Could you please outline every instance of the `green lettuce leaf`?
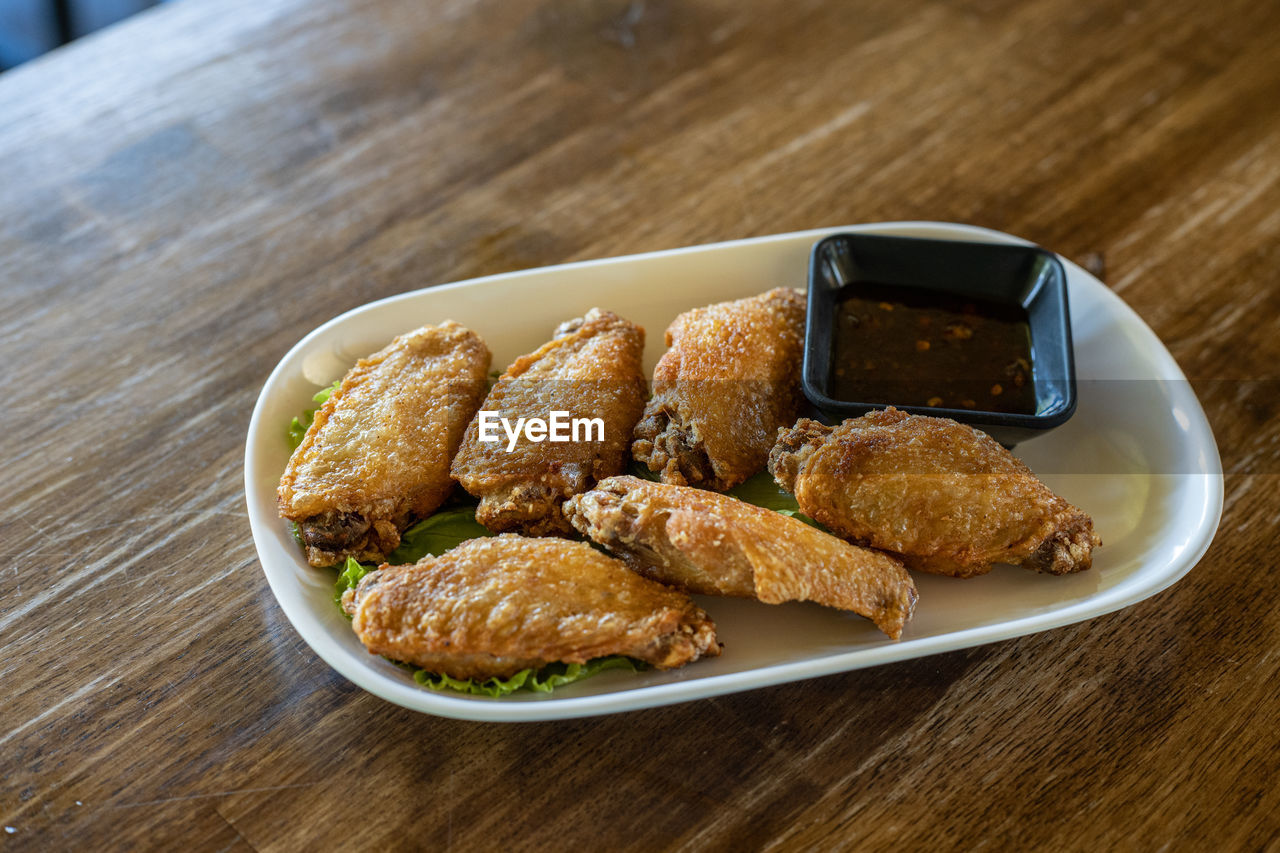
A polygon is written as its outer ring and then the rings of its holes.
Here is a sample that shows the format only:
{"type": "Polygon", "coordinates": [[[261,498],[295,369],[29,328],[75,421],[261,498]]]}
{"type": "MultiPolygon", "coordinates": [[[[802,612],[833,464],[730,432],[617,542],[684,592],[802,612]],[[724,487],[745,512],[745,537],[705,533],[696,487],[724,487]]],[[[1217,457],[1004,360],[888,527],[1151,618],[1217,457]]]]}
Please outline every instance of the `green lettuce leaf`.
{"type": "MultiPolygon", "coordinates": [[[[291,449],[295,450],[301,443],[308,429],[313,422],[315,413],[320,406],[305,410],[301,416],[293,418],[288,428],[287,434],[291,449]]],[[[322,406],[341,384],[341,380],[337,380],[331,385],[317,392],[313,397],[313,401],[322,406]]]]}
{"type": "Polygon", "coordinates": [[[355,589],[361,579],[374,568],[360,564],[352,557],[347,557],[336,583],[335,587],[334,600],[341,610],[342,595],[348,590],[355,589]]]}
{"type": "Polygon", "coordinates": [[[456,508],[440,510],[409,528],[403,533],[398,547],[388,555],[387,562],[393,565],[413,564],[427,555],[438,556],[467,540],[491,535],[487,529],[475,520],[476,504],[456,508]]]}
{"type": "Polygon", "coordinates": [[[821,524],[815,520],[797,510],[781,509],[775,511],[783,515],[794,518],[824,532],[830,532],[821,524]]]}
{"type": "Polygon", "coordinates": [[[767,469],[759,472],[727,493],[748,503],[778,512],[783,515],[795,518],[820,530],[826,530],[823,526],[799,511],[798,503],[793,495],[780,487],[767,469]]]}
{"type": "Polygon", "coordinates": [[[793,512],[798,511],[798,504],[792,494],[778,486],[766,468],[757,473],[727,493],[746,502],[772,510],[793,512]]]}
{"type": "Polygon", "coordinates": [[[539,670],[525,669],[506,679],[491,678],[484,681],[454,679],[446,675],[436,675],[420,669],[414,672],[413,677],[417,684],[435,690],[450,690],[495,698],[507,695],[521,689],[546,693],[566,684],[586,679],[608,669],[627,669],[633,672],[638,671],[637,663],[623,655],[593,659],[584,664],[553,663],[539,670]]]}
{"type": "Polygon", "coordinates": [[[660,482],[660,476],[658,472],[650,471],[646,464],[638,462],[633,459],[630,464],[627,473],[633,476],[643,479],[655,482],[660,482]]]}

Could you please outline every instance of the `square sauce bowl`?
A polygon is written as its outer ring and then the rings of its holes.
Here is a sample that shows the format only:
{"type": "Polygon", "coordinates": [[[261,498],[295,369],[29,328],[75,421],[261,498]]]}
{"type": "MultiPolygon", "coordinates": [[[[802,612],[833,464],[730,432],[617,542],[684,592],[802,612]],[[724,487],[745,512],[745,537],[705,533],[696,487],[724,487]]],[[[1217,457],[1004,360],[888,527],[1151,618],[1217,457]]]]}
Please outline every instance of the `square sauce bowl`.
{"type": "Polygon", "coordinates": [[[1067,422],[1076,408],[1076,384],[1065,271],[1057,256],[1039,247],[840,232],[816,242],[810,254],[803,392],[824,419],[836,422],[891,405],[909,413],[950,418],[983,430],[1008,448],[1067,422]]]}

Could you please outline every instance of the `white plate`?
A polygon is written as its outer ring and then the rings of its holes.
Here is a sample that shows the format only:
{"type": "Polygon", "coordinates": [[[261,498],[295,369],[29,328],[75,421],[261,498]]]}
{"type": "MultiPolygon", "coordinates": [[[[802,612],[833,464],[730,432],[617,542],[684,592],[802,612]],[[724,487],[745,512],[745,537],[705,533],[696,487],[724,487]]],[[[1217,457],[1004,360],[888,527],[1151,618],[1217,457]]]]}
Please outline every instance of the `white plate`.
{"type": "Polygon", "coordinates": [[[723,655],[670,672],[610,672],[547,694],[518,694],[498,700],[432,691],[416,686],[403,670],[365,651],[332,601],[334,572],[310,568],[276,511],[275,488],[289,455],[284,429],[317,389],[340,377],[356,359],[378,349],[401,331],[451,318],[479,332],[493,350],[495,369],[542,344],[557,324],[599,304],[647,328],[646,368],[650,369],[663,350],[663,330],[679,312],[697,306],[758,293],[781,284],[804,287],[810,246],[832,232],[853,231],[998,242],[1023,242],[1006,235],[969,226],[912,222],[824,229],[504,274],[417,291],[374,302],[335,318],[309,334],[282,359],[261,391],[249,428],[245,468],[247,501],[253,537],[270,586],[285,614],[308,644],[338,672],[372,693],[405,707],[444,716],[489,721],[529,721],[611,713],[691,700],[963,648],[1078,622],[1137,602],[1174,583],[1194,565],[1207,549],[1221,516],[1223,488],[1219,452],[1198,401],[1170,354],[1137,315],[1096,279],[1065,259],[1080,385],[1078,410],[1066,426],[1018,447],[1018,454],[1059,493],[1091,514],[1104,541],[1091,571],[1062,578],[1003,566],[972,581],[917,575],[920,601],[900,643],[889,641],[862,618],[809,604],[766,605],[745,600],[698,598],[717,623],[723,655]]]}

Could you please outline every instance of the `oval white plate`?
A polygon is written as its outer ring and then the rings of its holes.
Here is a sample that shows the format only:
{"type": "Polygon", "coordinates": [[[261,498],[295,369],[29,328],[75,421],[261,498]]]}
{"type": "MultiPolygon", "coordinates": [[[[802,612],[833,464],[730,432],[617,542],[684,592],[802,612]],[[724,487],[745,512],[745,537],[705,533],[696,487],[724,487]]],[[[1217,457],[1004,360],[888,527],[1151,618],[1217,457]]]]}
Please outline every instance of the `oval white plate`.
{"type": "Polygon", "coordinates": [[[804,286],[809,249],[816,240],[841,230],[1000,242],[1023,242],[987,229],[940,223],[908,222],[831,228],[510,273],[426,289],[374,302],[335,318],[309,334],[287,354],[268,378],[255,407],[247,438],[245,470],[248,510],[254,541],[273,594],[301,637],[333,668],[361,687],[401,706],[444,716],[489,721],[545,720],[618,712],[718,695],[972,646],[1073,623],[1116,610],[1154,594],[1182,577],[1206,551],[1220,520],[1223,490],[1219,452],[1198,400],[1167,350],[1133,311],[1086,271],[1066,261],[1080,387],[1078,411],[1066,426],[1018,447],[1017,452],[1053,489],[1091,514],[1104,541],[1091,572],[1055,578],[1005,566],[971,581],[917,575],[921,601],[900,642],[889,641],[864,619],[810,604],[766,605],[745,600],[699,598],[717,622],[723,656],[670,672],[610,672],[548,694],[518,694],[499,700],[430,691],[416,686],[402,669],[367,653],[333,603],[334,572],[310,568],[276,510],[275,489],[289,455],[284,429],[317,389],[340,377],[354,362],[408,329],[451,318],[481,333],[493,352],[495,370],[544,342],[557,324],[598,304],[640,323],[647,329],[646,367],[650,370],[663,350],[663,330],[678,313],[693,307],[758,293],[778,285],[804,286]]]}

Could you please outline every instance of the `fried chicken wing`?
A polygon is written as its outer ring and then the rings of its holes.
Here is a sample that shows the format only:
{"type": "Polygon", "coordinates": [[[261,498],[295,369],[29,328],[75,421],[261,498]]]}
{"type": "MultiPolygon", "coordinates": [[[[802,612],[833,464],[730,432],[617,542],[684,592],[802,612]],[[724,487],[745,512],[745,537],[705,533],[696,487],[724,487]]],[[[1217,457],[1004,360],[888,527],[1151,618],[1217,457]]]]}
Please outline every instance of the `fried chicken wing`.
{"type": "Polygon", "coordinates": [[[632,454],[652,471],[660,471],[664,483],[699,486],[724,492],[763,468],[778,429],[792,424],[798,414],[805,314],[805,294],[793,289],[779,288],[757,296],[695,309],[679,315],[666,331],[667,350],[654,369],[654,393],[635,429],[632,454]]]}
{"type": "Polygon", "coordinates": [[[884,554],[850,544],[797,520],[719,493],[619,476],[602,481],[596,488],[565,503],[566,518],[581,532],[619,556],[633,571],[691,593],[751,597],[772,605],[786,601],[811,601],[864,615],[890,637],[897,640],[918,599],[915,586],[900,562],[884,554]]]}
{"type": "Polygon", "coordinates": [[[490,352],[478,335],[451,320],[397,337],[387,347],[357,363],[317,413],[304,438],[291,457],[277,489],[280,515],[297,523],[310,565],[327,566],[350,556],[362,561],[381,560],[398,545],[401,533],[413,519],[430,514],[445,500],[454,485],[449,473],[450,460],[485,391],[490,352]]]}
{"type": "Polygon", "coordinates": [[[492,412],[516,426],[521,418],[549,418],[554,411],[563,412],[567,424],[576,419],[599,419],[603,428],[585,426],[574,441],[531,440],[524,432],[509,451],[508,435],[497,429],[498,441],[481,441],[479,415],[471,421],[452,467],[452,474],[470,494],[480,499],[476,519],[494,532],[512,531],[532,535],[569,535],[572,531],[559,509],[564,500],[623,470],[631,431],[643,408],[645,384],[641,362],[644,344],[644,329],[612,313],[594,308],[583,317],[562,325],[552,341],[515,361],[500,378],[481,406],[481,412],[492,412]]]}
{"type": "Polygon", "coordinates": [[[1056,495],[1021,462],[986,434],[949,419],[912,415],[890,408],[846,421],[833,429],[809,420],[800,420],[792,430],[782,432],[770,456],[769,469],[781,486],[793,492],[802,511],[846,539],[900,555],[908,567],[956,577],[968,577],[988,572],[994,563],[1010,563],[1041,572],[1063,574],[1090,568],[1093,548],[1102,545],[1089,516],[1056,495]]]}
{"type": "Polygon", "coordinates": [[[379,567],[344,595],[343,608],[353,616],[353,629],[370,652],[456,678],[509,677],[520,671],[554,662],[581,663],[604,656],[625,655],[664,669],[678,667],[702,657],[720,654],[713,621],[686,596],[632,573],[621,563],[584,543],[555,538],[529,538],[507,534],[468,541],[437,557],[428,557],[413,565],[379,567]]]}

